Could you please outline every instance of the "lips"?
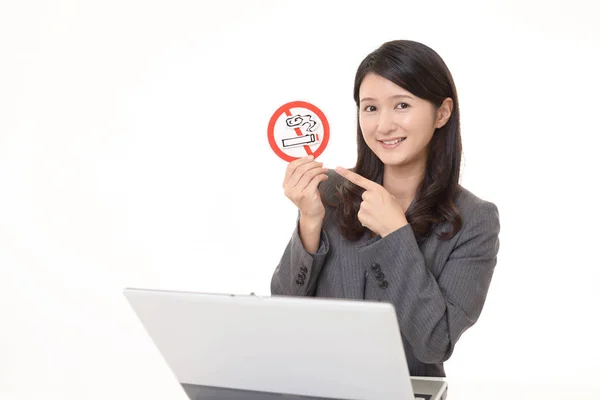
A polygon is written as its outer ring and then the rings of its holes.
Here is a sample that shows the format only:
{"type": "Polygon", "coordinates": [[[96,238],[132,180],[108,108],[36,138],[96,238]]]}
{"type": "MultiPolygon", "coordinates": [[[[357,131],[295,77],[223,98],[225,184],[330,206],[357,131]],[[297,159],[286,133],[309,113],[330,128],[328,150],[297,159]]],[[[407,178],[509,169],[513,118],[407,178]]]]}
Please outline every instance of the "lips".
{"type": "Polygon", "coordinates": [[[378,140],[378,142],[388,145],[391,145],[399,143],[405,140],[407,138],[405,137],[396,137],[398,138],[386,139],[385,141],[381,140],[378,140]]]}

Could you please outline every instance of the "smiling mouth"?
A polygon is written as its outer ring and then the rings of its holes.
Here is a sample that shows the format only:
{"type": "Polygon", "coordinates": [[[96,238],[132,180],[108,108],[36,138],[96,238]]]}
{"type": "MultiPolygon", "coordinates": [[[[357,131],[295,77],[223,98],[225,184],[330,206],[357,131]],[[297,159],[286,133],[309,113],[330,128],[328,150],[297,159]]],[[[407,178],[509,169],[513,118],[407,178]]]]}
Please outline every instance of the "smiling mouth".
{"type": "Polygon", "coordinates": [[[400,137],[402,138],[392,139],[394,140],[384,141],[379,140],[377,141],[385,145],[394,145],[399,143],[405,140],[407,138],[405,137],[400,137]]]}

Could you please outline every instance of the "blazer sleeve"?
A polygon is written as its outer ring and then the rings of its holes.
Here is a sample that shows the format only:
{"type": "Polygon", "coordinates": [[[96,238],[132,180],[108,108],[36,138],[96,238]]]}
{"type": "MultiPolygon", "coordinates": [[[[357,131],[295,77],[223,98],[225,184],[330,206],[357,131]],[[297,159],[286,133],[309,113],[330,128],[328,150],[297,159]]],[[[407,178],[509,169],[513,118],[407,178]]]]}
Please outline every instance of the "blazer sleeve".
{"type": "Polygon", "coordinates": [[[437,280],[427,268],[410,223],[358,251],[368,274],[365,299],[391,302],[395,306],[401,334],[411,346],[416,357],[424,363],[439,363],[448,360],[460,336],[477,321],[482,310],[497,261],[500,225],[497,207],[493,203],[484,201],[477,206],[459,233],[458,239],[437,280]]]}
{"type": "Polygon", "coordinates": [[[308,252],[304,247],[300,238],[299,231],[300,212],[298,211],[295,228],[279,262],[272,276],[271,283],[271,295],[278,295],[303,296],[314,296],[317,279],[329,252],[329,239],[324,229],[322,227],[321,232],[319,248],[316,253],[308,252]]]}

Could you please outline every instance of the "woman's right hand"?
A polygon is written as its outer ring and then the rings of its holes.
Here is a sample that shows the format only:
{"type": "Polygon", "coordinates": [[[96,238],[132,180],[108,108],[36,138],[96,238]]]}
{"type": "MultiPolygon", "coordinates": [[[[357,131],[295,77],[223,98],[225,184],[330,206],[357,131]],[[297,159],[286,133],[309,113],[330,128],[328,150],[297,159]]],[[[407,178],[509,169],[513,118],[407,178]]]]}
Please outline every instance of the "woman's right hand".
{"type": "Polygon", "coordinates": [[[325,214],[325,209],[322,202],[318,188],[319,183],[327,179],[326,168],[322,168],[323,163],[314,161],[312,155],[295,160],[289,163],[287,168],[283,185],[285,195],[294,203],[299,210],[302,217],[316,221],[323,221],[325,214]]]}

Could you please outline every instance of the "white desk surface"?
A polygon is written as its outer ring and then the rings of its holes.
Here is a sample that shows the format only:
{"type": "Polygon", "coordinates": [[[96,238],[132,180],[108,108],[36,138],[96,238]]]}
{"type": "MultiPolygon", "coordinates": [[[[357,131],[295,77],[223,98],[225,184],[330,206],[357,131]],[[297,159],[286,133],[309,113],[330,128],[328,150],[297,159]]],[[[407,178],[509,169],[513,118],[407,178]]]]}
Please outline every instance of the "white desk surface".
{"type": "Polygon", "coordinates": [[[582,383],[558,382],[550,380],[546,381],[537,378],[533,378],[528,382],[492,380],[487,381],[481,380],[471,380],[459,378],[448,379],[448,393],[447,400],[600,400],[600,376],[598,381],[582,383]]]}
{"type": "MultiPolygon", "coordinates": [[[[447,400],[600,400],[600,380],[583,384],[575,384],[567,381],[561,382],[556,382],[533,379],[527,383],[521,383],[513,381],[492,380],[486,381],[479,379],[470,380],[461,378],[450,378],[447,400]]],[[[70,385],[58,385],[52,388],[33,385],[12,388],[4,386],[0,383],[0,400],[100,400],[108,398],[116,400],[162,400],[166,398],[174,400],[189,400],[177,383],[169,376],[157,381],[147,382],[141,387],[136,378],[111,383],[99,382],[97,387],[89,388],[85,396],[81,396],[82,388],[74,388],[70,385]]]]}

